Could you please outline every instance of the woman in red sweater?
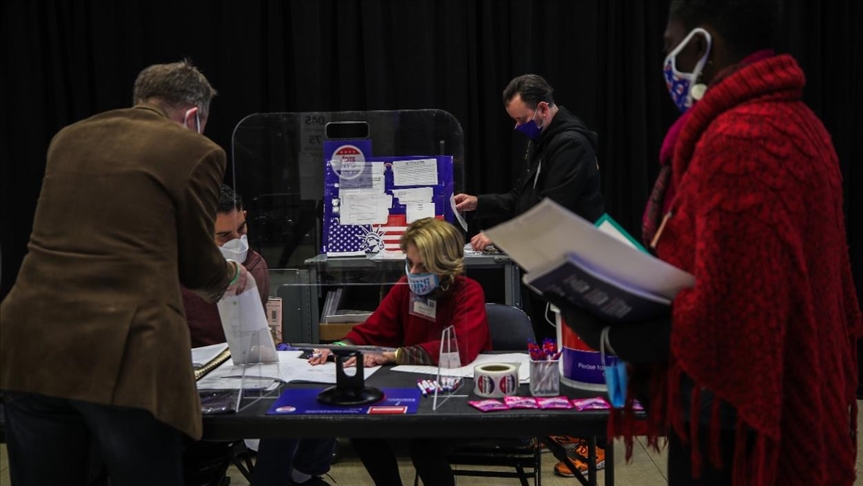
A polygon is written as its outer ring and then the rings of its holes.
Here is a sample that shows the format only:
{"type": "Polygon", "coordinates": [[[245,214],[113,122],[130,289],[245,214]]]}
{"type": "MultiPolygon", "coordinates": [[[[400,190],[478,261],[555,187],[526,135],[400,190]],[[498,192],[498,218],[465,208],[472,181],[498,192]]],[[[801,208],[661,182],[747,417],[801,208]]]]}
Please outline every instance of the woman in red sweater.
{"type": "MultiPolygon", "coordinates": [[[[464,239],[462,234],[449,223],[431,217],[413,222],[401,237],[400,245],[406,256],[405,276],[398,281],[371,316],[362,324],[355,327],[341,342],[347,344],[395,347],[396,351],[363,355],[365,366],[404,364],[438,365],[442,331],[449,326],[454,326],[461,364],[467,364],[475,360],[479,352],[491,350],[491,339],[488,327],[483,289],[476,281],[463,276],[464,239]]],[[[425,485],[454,485],[454,479],[451,468],[444,456],[448,441],[416,439],[409,442],[409,451],[418,474],[425,485]]],[[[401,485],[396,457],[390,443],[384,440],[355,439],[351,442],[376,485],[401,485]]],[[[321,356],[309,359],[311,364],[319,364],[326,361],[330,351],[323,349],[315,352],[321,356]]]]}
{"type": "MultiPolygon", "coordinates": [[[[850,267],[843,209],[842,182],[837,157],[825,127],[801,99],[806,77],[792,56],[772,54],[768,49],[781,12],[781,2],[741,0],[673,0],[665,34],[666,48],[665,77],[674,102],[687,115],[672,151],[670,187],[674,189],[649,240],[658,257],[695,275],[696,285],[677,294],[669,319],[609,327],[607,343],[622,359],[652,371],[649,408],[653,434],[669,433],[668,484],[728,485],[853,484],[855,479],[857,410],[857,373],[856,342],[863,328],[850,267]]],[[[590,345],[596,347],[606,325],[565,304],[566,321],[590,345]]],[[[630,425],[632,392],[629,407],[621,425],[630,425]]]]}

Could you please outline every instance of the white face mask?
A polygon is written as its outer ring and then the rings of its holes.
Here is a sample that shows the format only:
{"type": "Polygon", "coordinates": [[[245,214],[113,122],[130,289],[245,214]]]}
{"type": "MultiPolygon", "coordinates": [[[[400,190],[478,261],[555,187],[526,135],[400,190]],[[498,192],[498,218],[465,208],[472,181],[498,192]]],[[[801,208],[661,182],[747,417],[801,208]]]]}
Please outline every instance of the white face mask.
{"type": "Polygon", "coordinates": [[[220,247],[221,252],[225,258],[242,263],[246,260],[249,247],[247,239],[247,235],[243,235],[238,239],[230,240],[220,247]]]}

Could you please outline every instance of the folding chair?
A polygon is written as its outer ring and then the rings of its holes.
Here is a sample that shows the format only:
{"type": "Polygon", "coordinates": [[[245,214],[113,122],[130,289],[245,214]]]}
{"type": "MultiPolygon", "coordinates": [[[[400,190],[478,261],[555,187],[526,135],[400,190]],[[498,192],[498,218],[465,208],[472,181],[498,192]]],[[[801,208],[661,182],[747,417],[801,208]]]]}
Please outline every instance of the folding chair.
{"type": "MultiPolygon", "coordinates": [[[[480,439],[456,447],[447,457],[452,465],[462,467],[454,468],[454,475],[459,476],[471,476],[503,478],[518,478],[523,486],[528,486],[528,479],[533,478],[534,486],[539,486],[541,482],[541,453],[538,441],[531,438],[493,439],[480,439]],[[497,466],[512,467],[516,471],[495,471],[477,468],[480,466],[497,466]]],[[[493,350],[498,351],[526,351],[528,340],[536,339],[529,315],[516,307],[494,303],[487,303],[486,308],[493,350]]]]}

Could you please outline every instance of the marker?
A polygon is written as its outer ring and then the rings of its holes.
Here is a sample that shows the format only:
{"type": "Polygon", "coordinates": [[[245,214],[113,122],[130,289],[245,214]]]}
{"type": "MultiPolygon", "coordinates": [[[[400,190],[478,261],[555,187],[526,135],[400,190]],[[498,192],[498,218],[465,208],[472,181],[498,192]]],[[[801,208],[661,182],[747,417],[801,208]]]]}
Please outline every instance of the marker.
{"type": "Polygon", "coordinates": [[[423,380],[422,383],[428,393],[430,394],[434,393],[436,389],[431,383],[429,380],[423,380]]]}
{"type": "Polygon", "coordinates": [[[428,396],[428,394],[426,390],[423,386],[420,380],[417,381],[417,386],[420,390],[423,396],[428,396]]]}

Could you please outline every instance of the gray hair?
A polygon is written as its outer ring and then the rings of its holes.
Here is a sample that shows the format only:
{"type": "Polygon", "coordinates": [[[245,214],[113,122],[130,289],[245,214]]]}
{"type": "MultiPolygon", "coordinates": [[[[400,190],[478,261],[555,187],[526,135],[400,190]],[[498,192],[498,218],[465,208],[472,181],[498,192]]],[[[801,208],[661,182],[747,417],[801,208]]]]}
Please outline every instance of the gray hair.
{"type": "Polygon", "coordinates": [[[188,59],[176,63],[151,65],[140,72],[134,84],[133,99],[134,104],[154,98],[160,99],[172,107],[179,107],[193,105],[199,109],[200,115],[204,117],[208,115],[210,102],[217,92],[210,84],[206,78],[188,59]]]}

